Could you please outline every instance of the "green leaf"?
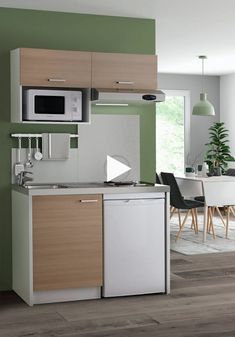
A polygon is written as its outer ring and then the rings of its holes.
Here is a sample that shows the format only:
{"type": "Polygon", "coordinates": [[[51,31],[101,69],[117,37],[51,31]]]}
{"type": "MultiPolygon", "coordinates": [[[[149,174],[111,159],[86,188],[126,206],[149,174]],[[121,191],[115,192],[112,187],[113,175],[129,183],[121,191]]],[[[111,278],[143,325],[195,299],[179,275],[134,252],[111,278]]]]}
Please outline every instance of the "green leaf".
{"type": "Polygon", "coordinates": [[[225,127],[225,126],[224,122],[215,122],[214,124],[209,127],[209,142],[205,144],[208,148],[207,149],[206,155],[205,157],[209,164],[213,166],[215,162],[224,170],[224,166],[225,168],[227,164],[226,162],[229,160],[234,160],[229,158],[233,158],[230,153],[229,141],[228,136],[229,138],[229,132],[225,127]]]}

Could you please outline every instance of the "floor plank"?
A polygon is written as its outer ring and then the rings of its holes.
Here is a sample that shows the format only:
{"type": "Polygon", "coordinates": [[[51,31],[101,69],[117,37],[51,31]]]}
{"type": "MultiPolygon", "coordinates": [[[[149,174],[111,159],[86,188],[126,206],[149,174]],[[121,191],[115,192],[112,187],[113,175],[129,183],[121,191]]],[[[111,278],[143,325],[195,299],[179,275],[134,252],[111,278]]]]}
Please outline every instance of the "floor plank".
{"type": "Polygon", "coordinates": [[[0,337],[118,337],[154,337],[158,336],[167,337],[174,335],[174,337],[235,337],[235,253],[223,253],[188,256],[173,252],[171,257],[171,268],[172,272],[171,283],[171,295],[150,295],[82,301],[52,304],[29,307],[16,295],[12,292],[0,293],[0,337]]]}

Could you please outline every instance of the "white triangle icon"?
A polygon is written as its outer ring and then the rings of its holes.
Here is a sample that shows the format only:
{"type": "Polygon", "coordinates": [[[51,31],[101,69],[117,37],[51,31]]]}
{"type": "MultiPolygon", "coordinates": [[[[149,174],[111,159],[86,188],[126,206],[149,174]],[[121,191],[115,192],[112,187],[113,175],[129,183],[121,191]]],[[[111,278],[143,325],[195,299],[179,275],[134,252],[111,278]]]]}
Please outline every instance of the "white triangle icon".
{"type": "Polygon", "coordinates": [[[110,181],[115,178],[126,172],[127,172],[132,169],[128,166],[115,159],[108,155],[107,156],[107,181],[110,181]]]}

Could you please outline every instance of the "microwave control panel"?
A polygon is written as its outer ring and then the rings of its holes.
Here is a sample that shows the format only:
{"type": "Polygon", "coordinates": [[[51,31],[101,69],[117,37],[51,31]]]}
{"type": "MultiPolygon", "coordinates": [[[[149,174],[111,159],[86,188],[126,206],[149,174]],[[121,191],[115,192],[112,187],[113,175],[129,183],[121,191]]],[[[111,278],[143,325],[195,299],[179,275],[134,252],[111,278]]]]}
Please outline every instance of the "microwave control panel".
{"type": "Polygon", "coordinates": [[[71,108],[72,120],[76,121],[80,121],[82,118],[82,95],[81,91],[70,91],[71,95],[71,101],[70,99],[71,104],[71,108]]]}

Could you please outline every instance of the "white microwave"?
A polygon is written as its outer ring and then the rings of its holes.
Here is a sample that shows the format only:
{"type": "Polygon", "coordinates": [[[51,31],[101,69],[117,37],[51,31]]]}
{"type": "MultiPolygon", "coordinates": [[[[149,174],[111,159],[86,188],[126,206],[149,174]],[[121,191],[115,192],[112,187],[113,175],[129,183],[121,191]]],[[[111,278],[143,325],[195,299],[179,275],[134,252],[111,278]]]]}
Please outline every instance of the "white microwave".
{"type": "Polygon", "coordinates": [[[25,106],[23,114],[23,120],[36,121],[82,121],[82,92],[75,90],[66,90],[54,89],[50,90],[46,89],[27,89],[25,93],[25,106]]]}

